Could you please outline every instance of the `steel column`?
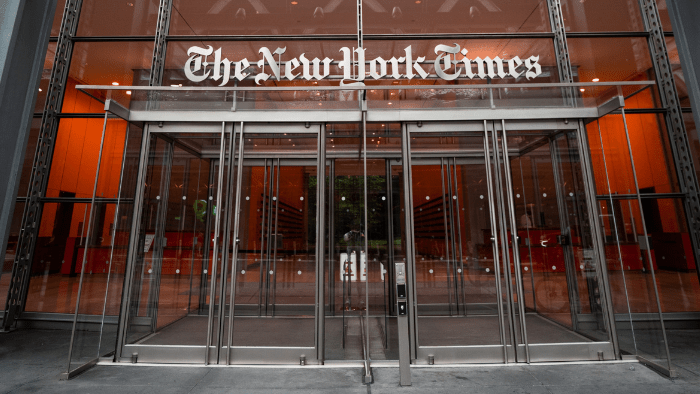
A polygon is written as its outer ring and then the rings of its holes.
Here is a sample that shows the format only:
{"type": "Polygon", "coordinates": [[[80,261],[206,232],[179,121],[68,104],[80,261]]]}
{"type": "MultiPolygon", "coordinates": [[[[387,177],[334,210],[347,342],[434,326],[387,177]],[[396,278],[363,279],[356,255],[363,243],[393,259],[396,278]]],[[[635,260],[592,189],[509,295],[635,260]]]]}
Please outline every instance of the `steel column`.
{"type": "Polygon", "coordinates": [[[647,31],[650,32],[648,44],[658,83],[659,94],[662,104],[667,111],[666,120],[670,143],[674,159],[680,190],[687,195],[683,200],[688,226],[688,232],[693,244],[695,262],[700,262],[700,189],[685,126],[682,115],[680,103],[675,83],[657,7],[655,0],[639,0],[647,31]]]}
{"type": "Polygon", "coordinates": [[[43,205],[40,201],[44,195],[49,175],[49,170],[54,150],[59,121],[57,116],[63,101],[73,47],[73,38],[77,29],[82,0],[67,0],[56,47],[56,53],[49,83],[38,140],[29,182],[28,199],[24,209],[17,251],[13,265],[3,320],[3,330],[9,329],[24,308],[27,296],[30,272],[42,214],[43,205]]]}
{"type": "Polygon", "coordinates": [[[573,82],[573,75],[571,67],[563,15],[562,13],[560,0],[547,0],[550,20],[552,31],[555,35],[554,44],[555,53],[560,80],[562,82],[573,82]]]}
{"type": "Polygon", "coordinates": [[[151,70],[149,81],[149,86],[160,86],[162,83],[164,69],[165,65],[166,47],[166,37],[168,33],[172,8],[172,0],[160,0],[159,11],[159,15],[157,23],[151,70]]]}
{"type": "MultiPolygon", "coordinates": [[[[326,169],[326,164],[325,151],[326,147],[325,138],[326,131],[325,124],[321,124],[320,131],[318,137],[317,181],[316,202],[316,306],[315,310],[316,324],[316,343],[317,359],[320,364],[324,364],[325,356],[325,302],[324,298],[325,258],[325,221],[326,217],[325,213],[326,169]]],[[[334,252],[330,249],[329,254],[331,258],[331,265],[333,265],[332,257],[334,252]]],[[[329,275],[329,283],[333,282],[334,277],[329,275]]],[[[334,182],[331,178],[329,181],[334,182]]]]}

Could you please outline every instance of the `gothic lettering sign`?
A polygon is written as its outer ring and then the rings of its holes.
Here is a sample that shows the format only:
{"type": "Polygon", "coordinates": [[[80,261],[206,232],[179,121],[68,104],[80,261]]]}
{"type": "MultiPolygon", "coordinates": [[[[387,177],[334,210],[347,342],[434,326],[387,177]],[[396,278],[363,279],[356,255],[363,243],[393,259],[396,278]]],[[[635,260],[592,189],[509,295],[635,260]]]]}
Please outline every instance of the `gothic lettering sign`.
{"type": "MultiPolygon", "coordinates": [[[[484,57],[468,58],[468,50],[457,44],[451,46],[439,44],[435,48],[434,71],[438,78],[449,81],[461,77],[485,79],[505,78],[509,77],[516,78],[523,76],[529,80],[538,77],[542,72],[538,56],[530,56],[522,60],[517,56],[507,59],[484,57]]],[[[404,56],[386,60],[379,56],[366,62],[364,48],[353,48],[343,47],[339,50],[343,58],[337,64],[344,74],[340,85],[357,84],[369,79],[392,78],[397,80],[419,78],[425,79],[429,77],[424,56],[415,56],[410,45],[404,49],[404,56]]],[[[277,81],[299,79],[320,81],[329,76],[334,59],[326,57],[309,59],[303,52],[298,58],[284,59],[286,47],[273,50],[263,47],[258,50],[262,57],[257,62],[257,73],[253,76],[257,85],[271,78],[277,81]]],[[[219,86],[224,86],[232,79],[240,81],[254,73],[249,60],[244,58],[235,62],[222,57],[222,48],[214,50],[212,46],[203,47],[193,46],[188,49],[189,57],[184,66],[184,73],[189,80],[196,83],[209,79],[217,82],[221,81],[219,86]],[[213,63],[208,59],[213,55],[213,63]]]]}

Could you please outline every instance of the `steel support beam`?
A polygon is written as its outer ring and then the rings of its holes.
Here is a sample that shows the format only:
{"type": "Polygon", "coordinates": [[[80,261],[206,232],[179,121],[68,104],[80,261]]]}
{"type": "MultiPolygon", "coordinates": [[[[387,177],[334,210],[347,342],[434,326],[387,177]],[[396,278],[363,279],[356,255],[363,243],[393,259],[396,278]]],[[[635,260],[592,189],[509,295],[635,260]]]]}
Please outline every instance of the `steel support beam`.
{"type": "Polygon", "coordinates": [[[573,75],[570,60],[563,17],[560,0],[547,0],[550,20],[552,31],[555,34],[554,43],[555,54],[559,73],[560,81],[569,83],[573,81],[573,75]]]}
{"type": "Polygon", "coordinates": [[[0,204],[0,256],[5,256],[18,194],[24,197],[27,190],[19,191],[20,179],[28,143],[35,104],[38,94],[38,89],[56,6],[56,0],[39,2],[24,0],[5,1],[0,22],[0,119],[2,119],[2,143],[0,147],[0,204]]]}
{"type": "Polygon", "coordinates": [[[77,29],[82,0],[67,0],[56,47],[56,54],[47,91],[47,97],[43,113],[42,121],[37,143],[37,149],[34,159],[29,182],[28,201],[25,206],[16,256],[13,265],[12,272],[3,320],[3,329],[9,329],[23,309],[25,304],[30,273],[42,212],[43,205],[40,200],[44,195],[49,175],[58,127],[58,115],[63,100],[73,47],[73,38],[77,29]]]}
{"type": "Polygon", "coordinates": [[[159,15],[157,24],[150,77],[149,80],[149,86],[160,86],[162,83],[164,69],[165,65],[166,47],[166,39],[169,29],[170,19],[172,8],[172,0],[160,0],[159,11],[159,15]]]}
{"type": "Polygon", "coordinates": [[[680,103],[666,46],[665,39],[660,21],[656,0],[639,0],[646,28],[650,35],[648,43],[652,60],[658,83],[659,94],[663,107],[667,110],[666,121],[669,139],[674,159],[680,191],[686,195],[683,201],[686,214],[689,235],[692,241],[695,261],[700,263],[700,192],[691,149],[682,115],[680,103]]]}

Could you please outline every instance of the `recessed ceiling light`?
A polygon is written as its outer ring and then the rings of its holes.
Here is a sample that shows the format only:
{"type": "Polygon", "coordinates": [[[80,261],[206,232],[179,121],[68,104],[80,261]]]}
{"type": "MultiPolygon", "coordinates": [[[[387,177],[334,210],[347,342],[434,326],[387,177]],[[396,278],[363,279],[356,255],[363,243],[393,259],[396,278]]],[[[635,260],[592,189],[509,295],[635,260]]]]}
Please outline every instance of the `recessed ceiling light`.
{"type": "Polygon", "coordinates": [[[37,90],[40,92],[44,91],[40,88],[37,90]]]}
{"type": "Polygon", "coordinates": [[[129,90],[127,91],[126,92],[127,95],[131,95],[133,93],[129,90]]]}
{"type": "Polygon", "coordinates": [[[416,0],[415,2],[416,4],[420,4],[421,2],[421,0],[416,0]]]}
{"type": "Polygon", "coordinates": [[[112,85],[115,86],[119,86],[119,83],[117,82],[112,82],[112,85]]]}
{"type": "Polygon", "coordinates": [[[388,102],[388,105],[392,105],[392,102],[388,102]]]}
{"type": "Polygon", "coordinates": [[[581,88],[580,91],[583,92],[586,90],[583,88],[581,88]]]}
{"type": "Polygon", "coordinates": [[[292,5],[296,5],[299,3],[296,1],[292,1],[291,3],[292,5]]]}
{"type": "Polygon", "coordinates": [[[594,82],[598,82],[601,80],[599,78],[595,78],[591,80],[594,82]]]}

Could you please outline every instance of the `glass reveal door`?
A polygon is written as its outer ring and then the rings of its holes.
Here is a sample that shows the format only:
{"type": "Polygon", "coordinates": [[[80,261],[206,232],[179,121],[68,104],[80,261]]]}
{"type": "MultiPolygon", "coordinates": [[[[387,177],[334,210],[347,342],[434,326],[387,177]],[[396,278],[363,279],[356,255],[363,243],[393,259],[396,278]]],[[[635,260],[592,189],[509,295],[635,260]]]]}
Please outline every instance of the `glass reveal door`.
{"type": "Polygon", "coordinates": [[[137,241],[131,251],[132,259],[125,305],[126,313],[121,354],[138,362],[212,363],[283,363],[316,362],[317,251],[318,160],[316,156],[320,126],[222,124],[193,127],[178,125],[151,126],[149,133],[148,158],[143,168],[138,228],[133,230],[137,241]]]}
{"type": "Polygon", "coordinates": [[[416,325],[418,349],[416,358],[440,363],[453,362],[502,362],[504,358],[505,323],[502,296],[502,276],[495,255],[497,248],[494,229],[493,191],[489,188],[490,176],[485,153],[483,125],[476,123],[460,127],[425,125],[411,130],[410,137],[412,199],[410,203],[414,226],[416,325]]]}
{"type": "Polygon", "coordinates": [[[220,169],[215,159],[231,138],[221,130],[217,133],[193,133],[172,135],[152,126],[148,136],[146,158],[140,177],[135,214],[139,216],[138,227],[132,230],[133,245],[130,251],[124,302],[125,318],[122,324],[122,357],[132,357],[135,361],[172,362],[204,362],[209,296],[202,298],[209,286],[207,282],[212,270],[213,224],[216,220],[221,198],[219,191],[222,179],[214,175],[220,169]],[[182,346],[187,350],[178,357],[172,357],[172,346],[182,346]],[[205,153],[209,150],[216,152],[210,157],[205,153]],[[193,347],[199,346],[200,352],[192,352],[193,347]]]}
{"type": "Polygon", "coordinates": [[[236,125],[236,173],[231,175],[232,192],[229,196],[231,211],[225,220],[224,263],[226,268],[219,274],[222,285],[219,293],[222,300],[217,313],[211,314],[212,326],[210,362],[222,364],[257,364],[316,363],[317,259],[317,204],[319,189],[318,168],[320,161],[316,156],[320,126],[256,124],[244,124],[241,131],[236,125]]]}
{"type": "Polygon", "coordinates": [[[609,359],[614,357],[604,305],[605,301],[600,281],[602,268],[596,262],[597,251],[593,235],[578,142],[578,125],[553,121],[527,122],[485,121],[477,123],[409,125],[411,161],[410,172],[412,191],[410,202],[413,216],[413,241],[415,253],[415,356],[418,363],[485,362],[534,362],[539,361],[609,359]]]}

